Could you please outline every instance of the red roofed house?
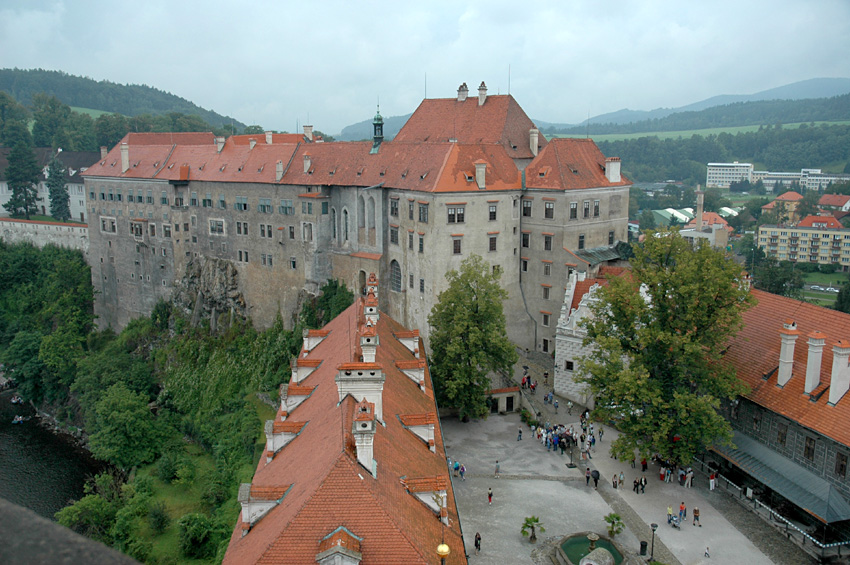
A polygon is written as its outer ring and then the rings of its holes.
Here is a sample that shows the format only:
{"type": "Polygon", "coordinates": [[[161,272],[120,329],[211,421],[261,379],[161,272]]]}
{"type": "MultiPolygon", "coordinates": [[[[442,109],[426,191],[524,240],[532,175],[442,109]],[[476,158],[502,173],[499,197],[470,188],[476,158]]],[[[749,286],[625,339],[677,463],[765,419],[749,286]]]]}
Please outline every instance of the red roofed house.
{"type": "Polygon", "coordinates": [[[825,194],[818,200],[818,206],[825,209],[838,210],[845,212],[850,211],[850,195],[832,194],[825,194]]]}
{"type": "Polygon", "coordinates": [[[456,98],[424,99],[393,141],[384,141],[382,116],[375,115],[372,141],[318,143],[308,125],[303,135],[271,134],[216,138],[211,134],[130,134],[85,173],[89,204],[92,275],[97,294],[95,309],[100,325],[121,328],[135,316],[148,315],[159,299],[172,300],[197,317],[214,321],[223,313],[249,316],[258,327],[270,326],[279,314],[290,328],[303,301],[333,277],[362,292],[368,272],[378,272],[382,286],[380,309],[411,327],[420,327],[427,342],[427,317],[447,282],[444,275],[474,253],[485,258],[511,297],[504,303],[509,336],[517,345],[551,355],[554,350],[553,308],[560,304],[568,271],[580,270],[592,276],[600,265],[621,261],[621,243],[626,241],[630,181],[621,175],[619,158],[603,156],[591,139],[545,139],[511,95],[490,95],[482,82],[475,97],[462,85],[456,98]]]}
{"type": "Polygon", "coordinates": [[[463,564],[467,562],[451,480],[449,476],[430,375],[418,331],[409,331],[376,308],[379,283],[373,273],[367,281],[367,294],[319,331],[305,332],[303,349],[294,361],[291,382],[281,385],[281,406],[274,420],[266,423],[267,445],[251,483],[242,484],[238,495],[242,510],[223,561],[227,564],[278,563],[324,565],[339,564],[434,563],[439,561],[436,551],[441,542],[451,548],[446,563],[463,564]]]}
{"type": "Polygon", "coordinates": [[[794,191],[788,191],[778,196],[772,201],[761,207],[764,212],[771,212],[776,211],[779,215],[778,221],[781,223],[788,221],[794,221],[796,218],[796,210],[798,203],[804,198],[801,194],[794,191]]]}

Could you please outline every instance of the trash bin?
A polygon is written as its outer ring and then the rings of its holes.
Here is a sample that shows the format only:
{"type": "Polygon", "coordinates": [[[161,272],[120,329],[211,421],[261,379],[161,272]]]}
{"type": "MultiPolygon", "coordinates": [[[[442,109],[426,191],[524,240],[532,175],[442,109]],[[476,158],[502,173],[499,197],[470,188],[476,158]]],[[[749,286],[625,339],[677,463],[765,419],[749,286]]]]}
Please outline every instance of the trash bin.
{"type": "Polygon", "coordinates": [[[646,556],[647,554],[647,545],[648,545],[646,541],[641,541],[640,544],[640,555],[642,556],[646,556]]]}

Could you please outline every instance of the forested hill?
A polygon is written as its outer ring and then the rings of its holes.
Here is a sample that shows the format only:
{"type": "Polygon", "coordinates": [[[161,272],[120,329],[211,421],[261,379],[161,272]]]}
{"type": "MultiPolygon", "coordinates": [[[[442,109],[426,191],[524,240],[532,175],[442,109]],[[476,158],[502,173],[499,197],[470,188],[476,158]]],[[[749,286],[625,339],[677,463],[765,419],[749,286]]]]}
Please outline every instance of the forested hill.
{"type": "Polygon", "coordinates": [[[584,125],[560,129],[549,127],[542,130],[545,134],[592,134],[635,133],[670,131],[680,131],[733,126],[760,125],[768,125],[820,121],[833,121],[850,120],[850,94],[827,98],[794,100],[771,100],[748,102],[742,102],[718,106],[699,111],[683,112],[672,114],[666,117],[623,124],[612,123],[584,125]]]}
{"type": "Polygon", "coordinates": [[[204,109],[178,96],[144,85],[124,85],[106,81],[96,81],[92,79],[68,74],[63,72],[38,69],[22,70],[24,69],[0,69],[0,90],[7,92],[22,104],[30,105],[33,94],[44,93],[54,96],[69,106],[95,109],[110,113],[116,113],[131,117],[143,114],[162,115],[171,112],[198,116],[203,120],[213,126],[233,126],[238,129],[243,129],[245,124],[209,110],[204,109]]]}

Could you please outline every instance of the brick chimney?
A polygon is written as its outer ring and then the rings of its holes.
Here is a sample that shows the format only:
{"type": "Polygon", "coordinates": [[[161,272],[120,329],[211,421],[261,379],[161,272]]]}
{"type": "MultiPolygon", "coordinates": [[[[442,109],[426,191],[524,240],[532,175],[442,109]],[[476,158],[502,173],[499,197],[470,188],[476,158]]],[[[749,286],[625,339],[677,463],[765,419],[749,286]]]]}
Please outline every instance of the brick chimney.
{"type": "Polygon", "coordinates": [[[265,134],[265,143],[271,145],[273,142],[273,132],[271,131],[266,131],[265,134]]]}
{"type": "Polygon", "coordinates": [[[695,219],[696,221],[696,231],[702,231],[703,227],[704,198],[704,191],[700,190],[700,185],[697,185],[697,190],[695,191],[697,198],[697,207],[695,219]]]}
{"type": "Polygon", "coordinates": [[[375,404],[363,399],[355,406],[355,413],[353,421],[353,433],[355,441],[357,461],[374,475],[375,469],[373,462],[373,451],[374,439],[376,431],[376,417],[375,404]]]}
{"type": "Polygon", "coordinates": [[[465,82],[459,86],[457,93],[457,102],[463,102],[467,99],[469,90],[465,82]]]}
{"type": "Polygon", "coordinates": [[[850,344],[846,341],[838,340],[833,348],[833,360],[829,390],[829,397],[828,404],[834,406],[850,388],[850,366],[848,366],[848,358],[850,358],[850,344]]]}
{"type": "Polygon", "coordinates": [[[621,182],[621,176],[620,171],[621,163],[619,157],[608,157],[605,161],[605,174],[608,181],[612,183],[621,182]]]}
{"type": "Polygon", "coordinates": [[[382,406],[382,395],[385,379],[380,364],[356,362],[341,364],[338,368],[336,380],[340,402],[346,395],[351,394],[357,401],[366,400],[374,404],[374,414],[378,420],[383,421],[382,406]]]}
{"type": "Polygon", "coordinates": [[[120,149],[121,159],[121,170],[124,174],[129,168],[129,147],[127,142],[122,142],[120,149]]]}
{"type": "Polygon", "coordinates": [[[308,140],[312,142],[313,140],[313,126],[311,125],[304,125],[303,128],[304,135],[308,140]]]}
{"type": "Polygon", "coordinates": [[[483,80],[478,89],[478,105],[481,106],[485,103],[487,95],[487,88],[483,80]]]}
{"type": "Polygon", "coordinates": [[[223,150],[225,143],[225,137],[215,137],[215,141],[217,149],[219,153],[223,150]]]}
{"type": "Polygon", "coordinates": [[[804,388],[804,393],[809,394],[820,384],[820,377],[823,351],[826,335],[815,330],[808,335],[808,352],[806,372],[806,378],[804,388]]]}
{"type": "Polygon", "coordinates": [[[101,160],[102,160],[106,159],[108,152],[108,148],[105,146],[101,146],[100,149],[101,160]]]}
{"type": "Polygon", "coordinates": [[[530,149],[533,155],[537,156],[538,152],[539,136],[539,130],[535,128],[531,128],[529,134],[529,139],[530,149]]]}
{"type": "Polygon", "coordinates": [[[795,343],[800,334],[794,321],[789,319],[783,324],[783,328],[780,332],[781,344],[778,374],[777,379],[777,385],[781,387],[785,385],[790,379],[792,375],[794,355],[795,343]]]}
{"type": "Polygon", "coordinates": [[[479,160],[474,162],[475,168],[475,179],[479,190],[486,190],[486,169],[487,163],[483,160],[479,160]]]}
{"type": "Polygon", "coordinates": [[[281,160],[276,161],[276,169],[275,176],[276,182],[280,182],[282,178],[284,169],[283,164],[281,160]]]}
{"type": "Polygon", "coordinates": [[[363,362],[368,363],[374,363],[376,359],[376,352],[379,342],[379,338],[375,329],[370,320],[367,320],[362,329],[360,335],[360,345],[363,357],[363,362]]]}

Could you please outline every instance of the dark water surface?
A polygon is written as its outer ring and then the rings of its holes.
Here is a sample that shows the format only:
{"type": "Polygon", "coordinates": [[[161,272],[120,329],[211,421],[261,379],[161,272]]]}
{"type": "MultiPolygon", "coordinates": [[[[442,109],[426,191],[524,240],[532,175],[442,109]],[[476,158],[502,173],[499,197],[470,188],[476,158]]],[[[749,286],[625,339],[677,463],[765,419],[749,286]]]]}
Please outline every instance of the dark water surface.
{"type": "Polygon", "coordinates": [[[26,507],[47,518],[54,519],[54,514],[73,500],[83,497],[83,488],[86,478],[100,471],[102,467],[84,450],[78,447],[66,437],[54,434],[39,425],[34,415],[34,410],[28,405],[12,405],[10,401],[14,391],[0,392],[0,496],[16,504],[26,507]],[[23,424],[15,425],[11,423],[16,414],[33,417],[23,424]]]}

